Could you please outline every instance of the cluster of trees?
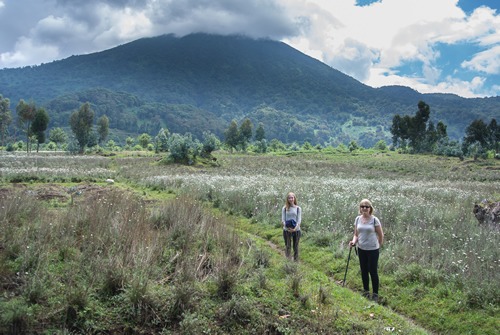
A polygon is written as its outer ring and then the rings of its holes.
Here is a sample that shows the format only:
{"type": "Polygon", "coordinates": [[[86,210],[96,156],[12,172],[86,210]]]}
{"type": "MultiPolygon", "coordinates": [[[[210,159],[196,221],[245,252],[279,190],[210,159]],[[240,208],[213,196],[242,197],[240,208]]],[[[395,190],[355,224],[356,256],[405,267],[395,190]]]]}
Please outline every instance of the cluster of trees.
{"type": "MultiPolygon", "coordinates": [[[[99,143],[103,143],[109,134],[109,119],[104,115],[97,120],[97,128],[94,132],[94,113],[90,107],[89,103],[84,103],[79,110],[72,113],[70,120],[70,127],[72,131],[79,148],[78,152],[83,153],[86,146],[92,146],[99,143]]],[[[31,147],[34,142],[38,153],[40,145],[46,142],[46,132],[50,119],[47,111],[43,108],[37,108],[34,102],[28,103],[21,99],[16,107],[17,121],[18,128],[22,130],[26,137],[26,151],[29,153],[32,149],[31,147]]],[[[5,141],[9,126],[13,120],[10,108],[10,100],[0,95],[0,132],[1,146],[5,147],[5,141]]],[[[54,143],[57,148],[61,144],[66,142],[68,137],[64,130],[59,128],[54,128],[50,131],[49,140],[54,143]]],[[[11,148],[14,146],[10,144],[11,148]]]]}
{"type": "MultiPolygon", "coordinates": [[[[251,140],[253,136],[253,124],[247,117],[241,124],[239,128],[237,123],[234,119],[228,128],[225,132],[225,144],[229,147],[231,151],[234,149],[241,149],[242,151],[246,151],[251,140]]],[[[260,124],[256,130],[255,135],[255,140],[257,145],[260,149],[259,152],[266,152],[267,148],[267,142],[265,138],[265,132],[262,124],[260,124]]]]}
{"type": "MultiPolygon", "coordinates": [[[[204,131],[201,142],[190,133],[181,134],[171,133],[165,128],[161,128],[155,137],[144,132],[135,139],[128,137],[124,148],[130,150],[150,150],[158,153],[167,152],[169,160],[189,164],[195,162],[199,157],[210,158],[212,152],[224,146],[232,152],[236,151],[264,153],[270,151],[323,149],[319,144],[314,147],[307,141],[301,145],[294,143],[287,145],[276,139],[267,142],[263,125],[259,124],[256,131],[250,119],[246,118],[239,125],[234,119],[225,131],[223,142],[214,134],[208,131],[204,131]]],[[[435,126],[430,119],[430,106],[421,100],[415,115],[394,116],[391,128],[392,140],[392,149],[413,153],[434,153],[440,155],[461,157],[470,156],[475,158],[484,157],[491,153],[495,154],[499,152],[500,128],[493,118],[488,125],[482,120],[475,120],[467,127],[465,136],[461,144],[448,138],[446,125],[441,121],[435,126]]],[[[113,140],[108,140],[110,119],[103,114],[94,125],[95,114],[89,103],[85,103],[70,115],[69,125],[73,135],[68,144],[68,136],[64,130],[58,127],[50,130],[48,138],[50,142],[47,146],[48,150],[60,148],[64,144],[64,149],[73,152],[84,153],[87,148],[97,151],[106,148],[113,151],[122,150],[113,140]]],[[[16,108],[18,127],[26,134],[26,146],[20,141],[16,148],[26,148],[28,153],[31,149],[31,144],[36,142],[36,151],[46,140],[45,135],[49,121],[49,116],[45,109],[36,107],[34,103],[21,100],[16,108]]],[[[8,127],[13,120],[9,105],[10,101],[0,95],[0,132],[1,146],[5,148],[5,141],[8,127]]],[[[338,149],[352,151],[363,149],[355,141],[351,141],[347,147],[342,145],[338,149]]],[[[388,150],[385,140],[381,140],[373,147],[378,150],[388,150]]],[[[6,150],[16,150],[13,144],[8,144],[6,150]]]]}
{"type": "Polygon", "coordinates": [[[473,156],[476,158],[483,155],[488,151],[493,151],[496,153],[500,153],[500,126],[497,124],[496,119],[492,119],[488,125],[483,120],[479,119],[473,121],[466,129],[466,133],[462,143],[462,150],[466,156],[473,156]]]}
{"type": "MultiPolygon", "coordinates": [[[[49,118],[48,114],[44,108],[37,108],[34,103],[27,103],[23,100],[20,100],[19,104],[17,105],[16,110],[18,117],[17,121],[20,128],[23,128],[26,135],[27,151],[31,151],[31,144],[36,142],[36,149],[38,152],[40,144],[45,143],[46,140],[45,135],[49,122],[49,118]]],[[[8,127],[12,121],[12,115],[10,109],[10,103],[9,99],[4,99],[0,94],[0,131],[1,145],[4,146],[8,127]]]]}
{"type": "Polygon", "coordinates": [[[412,116],[406,115],[402,117],[397,113],[393,118],[391,129],[392,138],[394,147],[405,148],[409,147],[416,153],[431,152],[434,146],[441,140],[447,137],[446,125],[440,121],[436,127],[430,119],[430,109],[429,105],[422,101],[419,101],[418,106],[418,111],[412,116]]]}
{"type": "Polygon", "coordinates": [[[393,118],[391,129],[393,144],[393,148],[398,148],[404,151],[415,153],[434,153],[440,155],[463,157],[464,156],[474,156],[474,158],[487,155],[488,150],[496,154],[499,150],[500,132],[500,128],[494,119],[487,125],[482,119],[474,120],[466,129],[466,134],[461,144],[457,141],[450,141],[447,134],[447,127],[443,122],[439,121],[436,126],[430,119],[430,106],[423,101],[419,101],[417,105],[418,109],[414,116],[407,115],[403,116],[396,114],[393,118]]]}

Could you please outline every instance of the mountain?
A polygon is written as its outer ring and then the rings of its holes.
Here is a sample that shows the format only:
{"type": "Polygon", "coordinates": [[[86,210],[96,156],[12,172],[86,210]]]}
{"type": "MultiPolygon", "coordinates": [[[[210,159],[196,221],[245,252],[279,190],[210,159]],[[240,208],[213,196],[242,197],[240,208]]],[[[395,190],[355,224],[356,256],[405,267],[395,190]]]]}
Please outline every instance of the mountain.
{"type": "Polygon", "coordinates": [[[19,99],[30,100],[47,109],[51,118],[51,127],[68,125],[69,115],[83,103],[89,101],[96,112],[96,118],[104,114],[110,118],[110,128],[133,134],[147,132],[154,136],[162,126],[179,133],[190,132],[199,138],[204,130],[210,130],[220,137],[233,119],[239,122],[248,116],[255,126],[262,122],[268,139],[276,138],[288,142],[292,141],[318,143],[330,142],[345,143],[353,139],[363,146],[370,146],[380,139],[390,140],[390,128],[394,114],[415,114],[419,99],[431,106],[431,119],[436,123],[442,120],[447,126],[450,137],[457,139],[463,138],[465,128],[474,119],[481,118],[488,122],[500,112],[500,98],[467,99],[447,94],[421,94],[409,88],[394,86],[375,89],[365,85],[317,60],[312,58],[281,42],[263,39],[257,40],[241,36],[225,36],[202,34],[193,34],[180,38],[170,35],[141,39],[101,52],[71,57],[38,66],[0,70],[0,94],[10,99],[13,111],[19,99]]]}

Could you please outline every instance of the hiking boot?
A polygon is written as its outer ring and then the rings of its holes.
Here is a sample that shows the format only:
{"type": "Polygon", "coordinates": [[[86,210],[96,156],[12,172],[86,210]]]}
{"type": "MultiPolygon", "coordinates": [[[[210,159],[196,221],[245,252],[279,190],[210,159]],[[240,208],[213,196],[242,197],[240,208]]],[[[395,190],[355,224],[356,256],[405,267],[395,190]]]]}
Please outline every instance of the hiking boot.
{"type": "Polygon", "coordinates": [[[379,297],[377,293],[373,293],[372,297],[371,298],[374,302],[378,303],[379,301],[379,297]]]}
{"type": "Polygon", "coordinates": [[[369,291],[364,291],[362,294],[363,297],[369,299],[370,298],[370,294],[369,291]]]}

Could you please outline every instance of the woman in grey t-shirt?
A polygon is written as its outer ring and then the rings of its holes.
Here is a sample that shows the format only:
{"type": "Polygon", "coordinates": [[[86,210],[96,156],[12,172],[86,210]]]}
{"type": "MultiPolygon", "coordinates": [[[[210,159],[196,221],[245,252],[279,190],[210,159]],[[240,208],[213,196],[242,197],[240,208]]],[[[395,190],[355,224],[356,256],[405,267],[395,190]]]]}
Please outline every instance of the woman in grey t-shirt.
{"type": "Polygon", "coordinates": [[[300,225],[301,225],[302,212],[300,206],[298,206],[297,199],[296,195],[292,192],[289,192],[286,197],[285,204],[282,208],[281,219],[283,227],[283,236],[285,244],[285,253],[287,258],[290,258],[292,245],[293,243],[293,259],[298,262],[299,256],[299,243],[301,235],[300,225]]]}
{"type": "Polygon", "coordinates": [[[358,254],[365,297],[370,297],[369,288],[370,277],[373,291],[372,300],[378,303],[378,294],[379,284],[378,267],[379,249],[383,243],[384,235],[381,224],[379,219],[373,215],[373,206],[369,199],[364,199],[360,202],[359,209],[359,214],[355,220],[355,226],[353,239],[349,242],[350,248],[358,244],[358,254]]]}

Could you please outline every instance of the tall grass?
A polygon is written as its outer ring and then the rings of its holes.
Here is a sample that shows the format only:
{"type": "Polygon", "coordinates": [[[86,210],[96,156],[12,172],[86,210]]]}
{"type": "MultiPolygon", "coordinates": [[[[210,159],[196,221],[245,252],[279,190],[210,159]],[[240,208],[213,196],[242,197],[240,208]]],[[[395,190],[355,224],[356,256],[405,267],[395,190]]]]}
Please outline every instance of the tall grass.
{"type": "MultiPolygon", "coordinates": [[[[158,206],[151,212],[139,197],[118,189],[104,188],[80,199],[71,206],[54,211],[48,209],[29,192],[13,189],[0,197],[0,218],[2,266],[1,270],[2,286],[16,288],[10,291],[13,296],[0,304],[2,315],[0,326],[2,332],[19,334],[64,329],[74,332],[95,332],[107,324],[106,318],[117,319],[124,324],[133,324],[137,327],[154,324],[164,327],[183,319],[182,315],[194,309],[197,292],[197,282],[223,277],[236,277],[234,264],[239,264],[240,242],[217,217],[209,215],[198,204],[187,198],[180,198],[174,202],[158,206]],[[105,314],[101,307],[102,303],[115,305],[114,314],[105,314]]],[[[220,296],[225,299],[234,288],[234,282],[224,282],[220,296]]]]}
{"type": "MultiPolygon", "coordinates": [[[[141,326],[155,325],[157,333],[164,329],[197,333],[206,327],[243,330],[247,325],[266,318],[266,314],[246,313],[247,308],[264,302],[243,300],[241,290],[254,290],[265,296],[268,290],[280,291],[263,273],[273,270],[271,257],[258,248],[248,257],[252,245],[239,241],[222,217],[207,214],[195,200],[208,201],[215,207],[230,214],[242,215],[261,227],[266,238],[280,227],[280,209],[287,191],[295,191],[303,211],[303,242],[340,258],[345,256],[347,241],[351,238],[359,201],[363,198],[372,199],[387,236],[380,262],[381,272],[392,280],[414,298],[419,296],[428,288],[436,288],[443,297],[458,294],[457,303],[474,310],[498,311],[500,270],[498,245],[500,241],[498,228],[479,226],[472,213],[473,203],[486,199],[498,200],[500,185],[498,162],[490,161],[475,162],[402,155],[364,155],[218,156],[218,168],[159,165],[155,157],[116,158],[59,156],[43,158],[6,156],[0,161],[0,177],[3,182],[34,181],[102,181],[110,177],[142,187],[145,193],[174,192],[180,196],[175,202],[151,204],[138,196],[109,187],[93,189],[76,198],[72,205],[54,210],[35,200],[34,193],[20,188],[0,193],[1,284],[15,295],[1,302],[2,326],[20,334],[27,330],[46,331],[51,327],[77,332],[110,331],[109,324],[123,324],[113,332],[139,331],[141,326]],[[217,308],[199,305],[208,296],[215,297],[217,308]],[[249,289],[244,282],[252,275],[256,287],[249,289]],[[104,306],[111,307],[112,312],[102,310],[104,306]]],[[[316,290],[319,299],[311,299],[311,293],[302,289],[304,274],[296,271],[283,271],[285,286],[307,311],[312,301],[327,301],[324,289],[316,290]]],[[[368,325],[353,323],[351,333],[366,333],[368,325]]],[[[260,322],[260,330],[284,329],[283,324],[270,326],[260,322]]],[[[343,315],[335,312],[334,323],[342,319],[343,315]]],[[[323,322],[317,329],[335,325],[323,322]]]]}
{"type": "Polygon", "coordinates": [[[408,264],[417,263],[425,269],[437,269],[442,280],[456,284],[465,291],[470,305],[479,306],[499,305],[500,286],[488,284],[500,282],[499,246],[500,239],[499,230],[479,225],[472,212],[474,203],[486,199],[498,200],[500,187],[498,169],[485,169],[470,162],[436,160],[431,157],[422,157],[417,161],[408,162],[388,157],[349,158],[340,162],[321,158],[259,157],[240,157],[226,157],[222,163],[224,167],[216,170],[180,171],[166,174],[146,175],[141,182],[148,187],[159,189],[174,189],[198,196],[231,213],[238,213],[255,221],[274,225],[280,221],[279,210],[284,202],[284,195],[289,191],[294,191],[304,211],[302,227],[306,233],[304,237],[315,239],[319,246],[329,245],[339,247],[351,238],[358,204],[362,198],[370,198],[376,207],[375,213],[382,221],[386,236],[382,266],[384,271],[392,273],[408,264]],[[389,172],[396,169],[408,169],[408,173],[389,172]],[[483,182],[477,179],[489,178],[483,182]]]}

